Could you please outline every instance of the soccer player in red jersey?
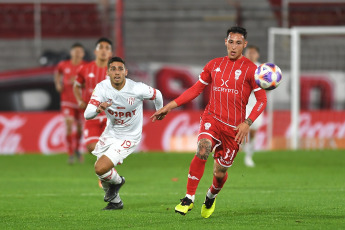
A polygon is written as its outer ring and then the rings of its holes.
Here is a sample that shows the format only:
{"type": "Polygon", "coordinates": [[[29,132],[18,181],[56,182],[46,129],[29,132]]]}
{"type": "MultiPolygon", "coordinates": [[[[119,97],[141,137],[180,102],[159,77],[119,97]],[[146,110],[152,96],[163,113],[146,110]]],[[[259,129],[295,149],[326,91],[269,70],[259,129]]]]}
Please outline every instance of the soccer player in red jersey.
{"type": "Polygon", "coordinates": [[[207,192],[206,197],[201,209],[201,213],[202,217],[207,218],[214,212],[216,202],[216,197],[222,188],[227,179],[228,175],[227,171],[236,156],[239,149],[239,145],[242,144],[249,131],[250,126],[265,108],[267,99],[265,91],[258,87],[255,82],[254,75],[256,69],[256,65],[248,59],[242,55],[243,50],[247,45],[246,37],[247,35],[246,29],[239,27],[232,27],[227,32],[227,36],[225,39],[225,45],[227,49],[227,56],[214,59],[207,63],[199,76],[199,80],[191,87],[178,97],[156,112],[151,117],[153,121],[163,119],[171,110],[192,100],[196,97],[209,85],[211,89],[209,102],[202,115],[199,130],[197,151],[190,165],[187,184],[187,190],[186,195],[175,208],[175,211],[183,215],[193,208],[196,189],[203,175],[206,161],[213,148],[214,152],[213,182],[207,192]],[[253,90],[257,101],[250,115],[246,118],[246,107],[250,94],[253,90]]]}
{"type": "MultiPolygon", "coordinates": [[[[112,43],[109,39],[105,38],[101,38],[96,42],[96,46],[94,52],[95,56],[95,60],[83,66],[78,73],[73,89],[76,98],[80,109],[84,111],[91,96],[94,89],[98,83],[106,79],[107,75],[107,63],[112,55],[112,43]]],[[[87,150],[91,153],[94,149],[96,144],[106,125],[106,117],[105,113],[101,113],[96,119],[90,120],[86,120],[84,124],[84,140],[87,150]]]]}
{"type": "Polygon", "coordinates": [[[73,164],[74,162],[74,154],[80,162],[82,162],[83,158],[79,151],[79,148],[82,130],[83,112],[79,109],[78,104],[74,96],[73,91],[73,84],[76,78],[78,70],[87,62],[82,61],[85,54],[83,46],[78,43],[72,45],[70,52],[70,58],[71,59],[59,62],[54,74],[54,78],[56,90],[60,93],[61,97],[61,109],[65,119],[66,129],[66,142],[69,156],[68,163],[73,164]],[[72,132],[74,123],[76,123],[77,129],[76,136],[72,132]]]}

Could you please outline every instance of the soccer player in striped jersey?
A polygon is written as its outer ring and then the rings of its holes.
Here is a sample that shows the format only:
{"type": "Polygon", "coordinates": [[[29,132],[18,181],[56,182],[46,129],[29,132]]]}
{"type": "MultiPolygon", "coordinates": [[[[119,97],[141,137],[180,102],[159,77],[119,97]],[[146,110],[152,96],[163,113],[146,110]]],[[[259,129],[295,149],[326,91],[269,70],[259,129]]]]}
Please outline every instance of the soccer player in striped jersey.
{"type": "Polygon", "coordinates": [[[110,79],[104,80],[98,84],[94,90],[84,115],[87,120],[93,119],[102,112],[105,112],[107,119],[107,125],[104,131],[100,137],[95,149],[92,154],[98,157],[95,166],[95,171],[102,183],[102,186],[105,192],[104,200],[109,204],[102,210],[114,210],[123,208],[123,203],[119,195],[119,190],[125,182],[125,178],[119,175],[114,166],[122,164],[124,159],[134,151],[140,142],[142,134],[143,118],[143,100],[152,100],[157,110],[163,107],[163,99],[160,91],[140,82],[136,82],[126,78],[128,71],[125,66],[125,62],[120,57],[112,57],[108,63],[108,75],[110,79]]]}
{"type": "Polygon", "coordinates": [[[225,45],[227,49],[227,56],[216,58],[207,63],[199,76],[199,80],[176,99],[172,101],[151,116],[152,121],[163,119],[171,110],[192,100],[196,97],[209,85],[211,89],[209,102],[205,109],[201,119],[198,138],[198,144],[196,153],[190,165],[187,184],[187,191],[185,196],[175,208],[175,212],[185,215],[194,205],[195,193],[198,185],[204,173],[205,163],[214,148],[214,153],[213,182],[207,192],[206,197],[201,209],[201,213],[202,217],[207,218],[214,212],[216,201],[216,197],[222,188],[228,177],[227,169],[232,165],[239,149],[239,145],[242,144],[249,131],[250,126],[265,108],[267,99],[265,91],[258,87],[254,78],[254,73],[257,68],[255,64],[242,55],[244,49],[247,45],[247,30],[241,27],[231,27],[227,32],[227,36],[225,39],[225,45]],[[250,94],[253,90],[257,101],[250,114],[246,120],[246,107],[250,94]]]}
{"type": "MultiPolygon", "coordinates": [[[[109,39],[105,38],[101,38],[96,42],[96,46],[94,52],[95,56],[95,60],[83,66],[78,73],[77,78],[74,84],[73,91],[78,103],[80,109],[86,110],[85,109],[95,87],[98,83],[106,79],[107,73],[107,63],[109,59],[112,55],[112,43],[109,39]]],[[[97,117],[97,119],[85,121],[84,126],[84,143],[86,146],[87,150],[91,153],[94,149],[99,137],[103,131],[106,125],[106,117],[104,112],[97,117]]]]}
{"type": "Polygon", "coordinates": [[[70,52],[70,59],[59,62],[54,74],[54,79],[56,90],[60,93],[61,103],[61,110],[63,114],[65,119],[66,129],[66,142],[69,158],[67,163],[74,164],[74,154],[80,162],[82,162],[83,158],[79,151],[80,142],[82,130],[83,111],[79,110],[78,104],[73,94],[73,84],[76,78],[77,73],[82,66],[87,63],[83,59],[85,52],[83,47],[80,43],[76,43],[71,46],[70,52]],[[75,125],[76,123],[77,131],[75,136],[72,132],[74,123],[75,125]]]}

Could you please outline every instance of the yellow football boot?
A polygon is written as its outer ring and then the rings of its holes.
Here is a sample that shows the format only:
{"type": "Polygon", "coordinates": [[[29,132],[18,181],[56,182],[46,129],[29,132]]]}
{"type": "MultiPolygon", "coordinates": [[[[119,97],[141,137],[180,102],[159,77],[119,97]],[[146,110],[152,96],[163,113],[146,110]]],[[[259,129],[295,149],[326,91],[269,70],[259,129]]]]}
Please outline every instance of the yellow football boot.
{"type": "Polygon", "coordinates": [[[181,198],[181,203],[179,204],[175,207],[175,211],[176,213],[180,213],[182,215],[186,215],[187,212],[191,210],[194,206],[194,204],[192,200],[186,197],[182,199],[181,198]]]}
{"type": "Polygon", "coordinates": [[[201,208],[201,216],[204,218],[209,218],[213,213],[215,209],[216,202],[216,198],[212,199],[210,199],[206,196],[205,202],[204,203],[201,208]]]}

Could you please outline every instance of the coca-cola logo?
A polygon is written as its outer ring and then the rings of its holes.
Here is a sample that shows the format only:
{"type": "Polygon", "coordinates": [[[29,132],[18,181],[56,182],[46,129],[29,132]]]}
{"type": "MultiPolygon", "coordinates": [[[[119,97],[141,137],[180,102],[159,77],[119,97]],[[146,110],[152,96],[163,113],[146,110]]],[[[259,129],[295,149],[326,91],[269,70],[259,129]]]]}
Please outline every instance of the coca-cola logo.
{"type": "Polygon", "coordinates": [[[16,152],[21,152],[20,145],[22,139],[22,135],[19,133],[17,133],[19,128],[20,128],[25,124],[26,120],[18,116],[15,116],[11,118],[7,118],[3,116],[0,116],[0,152],[3,154],[12,154],[16,152]]]}
{"type": "Polygon", "coordinates": [[[64,141],[65,139],[65,127],[63,121],[63,117],[62,115],[58,115],[54,117],[44,126],[44,127],[40,135],[39,140],[39,147],[40,151],[44,154],[49,154],[55,152],[65,152],[66,150],[64,141]]]}
{"type": "Polygon", "coordinates": [[[165,129],[163,135],[162,142],[163,150],[168,151],[192,151],[196,149],[197,142],[197,138],[199,127],[199,122],[191,122],[191,116],[187,113],[182,113],[175,117],[168,125],[165,129]]]}

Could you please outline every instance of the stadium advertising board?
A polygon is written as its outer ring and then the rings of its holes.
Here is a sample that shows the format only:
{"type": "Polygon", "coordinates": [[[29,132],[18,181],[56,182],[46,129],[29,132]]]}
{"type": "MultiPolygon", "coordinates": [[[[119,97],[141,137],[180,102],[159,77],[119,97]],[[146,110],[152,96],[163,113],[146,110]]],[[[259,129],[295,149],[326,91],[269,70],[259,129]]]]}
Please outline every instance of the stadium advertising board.
{"type": "MultiPolygon", "coordinates": [[[[31,153],[39,153],[48,154],[65,152],[65,129],[62,115],[57,112],[33,113],[0,113],[0,154],[31,153]]],[[[182,152],[195,151],[199,126],[199,122],[202,111],[197,111],[173,111],[164,120],[152,123],[150,119],[153,111],[145,111],[144,117],[143,137],[138,151],[171,151],[182,152]]],[[[301,147],[307,149],[330,148],[345,148],[345,112],[329,111],[321,112],[303,112],[301,116],[300,128],[301,132],[301,147]]],[[[290,111],[277,111],[274,114],[276,124],[274,125],[273,136],[274,136],[272,149],[285,149],[289,147],[290,129],[290,111]],[[283,117],[286,122],[280,122],[283,117]]],[[[267,144],[266,127],[266,118],[263,125],[257,133],[256,144],[256,149],[265,149],[267,144]]]]}

